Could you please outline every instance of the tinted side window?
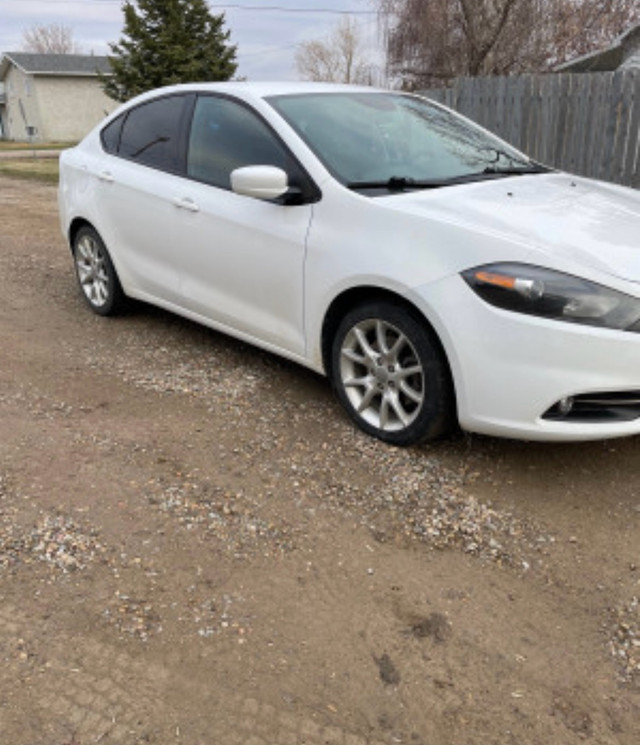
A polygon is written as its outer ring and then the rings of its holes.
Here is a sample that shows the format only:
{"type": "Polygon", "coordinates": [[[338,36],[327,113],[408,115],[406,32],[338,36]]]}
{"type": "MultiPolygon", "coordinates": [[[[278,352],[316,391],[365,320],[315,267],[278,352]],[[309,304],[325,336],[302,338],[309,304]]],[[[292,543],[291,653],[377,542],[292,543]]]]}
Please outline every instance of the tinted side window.
{"type": "Polygon", "coordinates": [[[103,147],[107,153],[113,154],[117,152],[118,148],[124,115],[121,115],[108,124],[101,132],[101,138],[103,147]]]}
{"type": "Polygon", "coordinates": [[[180,131],[180,124],[185,100],[184,96],[170,96],[144,103],[129,112],[123,124],[120,142],[119,154],[140,163],[164,170],[173,171],[178,170],[178,142],[180,131]]]}
{"type": "Polygon", "coordinates": [[[190,136],[187,165],[187,173],[190,177],[221,188],[230,189],[230,173],[236,168],[251,165],[271,165],[279,167],[290,173],[292,169],[292,158],[268,126],[255,114],[244,106],[228,99],[208,96],[198,97],[194,113],[190,136]]]}

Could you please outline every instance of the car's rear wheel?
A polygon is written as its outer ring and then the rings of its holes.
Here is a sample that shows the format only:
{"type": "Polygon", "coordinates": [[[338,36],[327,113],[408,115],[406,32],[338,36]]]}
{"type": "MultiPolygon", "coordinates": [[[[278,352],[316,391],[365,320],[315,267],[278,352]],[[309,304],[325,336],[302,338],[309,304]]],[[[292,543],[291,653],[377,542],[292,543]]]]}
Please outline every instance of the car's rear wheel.
{"type": "Polygon", "coordinates": [[[76,275],[84,297],[90,308],[96,313],[104,316],[116,314],[124,309],[126,299],[122,289],[116,272],[107,249],[98,233],[91,226],[84,226],[77,232],[73,244],[73,252],[76,275]]]}
{"type": "Polygon", "coordinates": [[[437,339],[425,323],[403,306],[384,301],[366,303],[355,308],[345,315],[334,336],[331,361],[331,378],[338,397],[351,417],[361,429],[382,440],[402,447],[440,436],[450,429],[453,423],[453,395],[448,366],[437,339]]]}

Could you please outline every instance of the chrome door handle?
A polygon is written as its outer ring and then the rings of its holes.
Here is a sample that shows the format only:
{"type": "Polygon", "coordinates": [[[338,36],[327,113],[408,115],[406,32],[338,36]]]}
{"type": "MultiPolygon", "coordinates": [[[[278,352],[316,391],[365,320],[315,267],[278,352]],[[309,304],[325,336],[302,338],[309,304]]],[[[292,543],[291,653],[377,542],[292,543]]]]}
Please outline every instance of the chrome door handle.
{"type": "Polygon", "coordinates": [[[114,181],[114,177],[112,173],[108,171],[103,171],[98,174],[98,178],[103,181],[109,183],[115,182],[114,181]]]}
{"type": "Polygon", "coordinates": [[[199,207],[192,199],[188,198],[174,198],[173,203],[177,208],[184,209],[195,213],[199,211],[199,207]]]}

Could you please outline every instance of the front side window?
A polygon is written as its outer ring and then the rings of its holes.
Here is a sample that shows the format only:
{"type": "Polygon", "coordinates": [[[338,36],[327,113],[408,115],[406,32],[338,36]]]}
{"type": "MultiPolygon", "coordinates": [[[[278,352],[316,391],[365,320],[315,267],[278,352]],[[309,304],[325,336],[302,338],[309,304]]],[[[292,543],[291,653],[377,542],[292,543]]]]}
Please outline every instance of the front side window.
{"type": "Polygon", "coordinates": [[[292,168],[292,158],[265,122],[243,105],[226,98],[210,96],[201,96],[197,99],[192,122],[187,160],[187,176],[214,186],[226,189],[231,189],[230,174],[236,168],[253,165],[270,165],[278,167],[290,173],[292,168]]]}
{"type": "Polygon", "coordinates": [[[168,171],[179,171],[179,141],[181,120],[186,100],[184,96],[169,96],[141,104],[129,112],[123,122],[118,151],[119,155],[145,165],[168,171]]]}

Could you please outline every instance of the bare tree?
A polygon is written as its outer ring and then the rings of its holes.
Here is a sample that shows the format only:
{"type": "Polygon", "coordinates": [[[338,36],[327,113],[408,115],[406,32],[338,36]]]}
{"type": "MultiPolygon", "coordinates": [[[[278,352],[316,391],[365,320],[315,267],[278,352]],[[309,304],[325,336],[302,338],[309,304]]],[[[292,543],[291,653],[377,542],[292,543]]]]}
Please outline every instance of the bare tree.
{"type": "Polygon", "coordinates": [[[298,74],[305,80],[348,83],[371,84],[372,66],[365,57],[362,42],[357,25],[350,16],[345,16],[336,26],[326,42],[316,40],[301,44],[296,52],[295,61],[298,74]]]}
{"type": "Polygon", "coordinates": [[[407,88],[425,87],[442,84],[459,75],[488,75],[547,70],[564,61],[607,45],[626,28],[640,20],[639,0],[377,0],[386,44],[388,72],[407,88]]]}
{"type": "Polygon", "coordinates": [[[80,47],[73,39],[73,32],[71,28],[60,24],[51,24],[47,25],[35,25],[27,29],[23,33],[23,40],[22,47],[23,51],[29,52],[49,54],[76,54],[81,53],[80,47]]]}

